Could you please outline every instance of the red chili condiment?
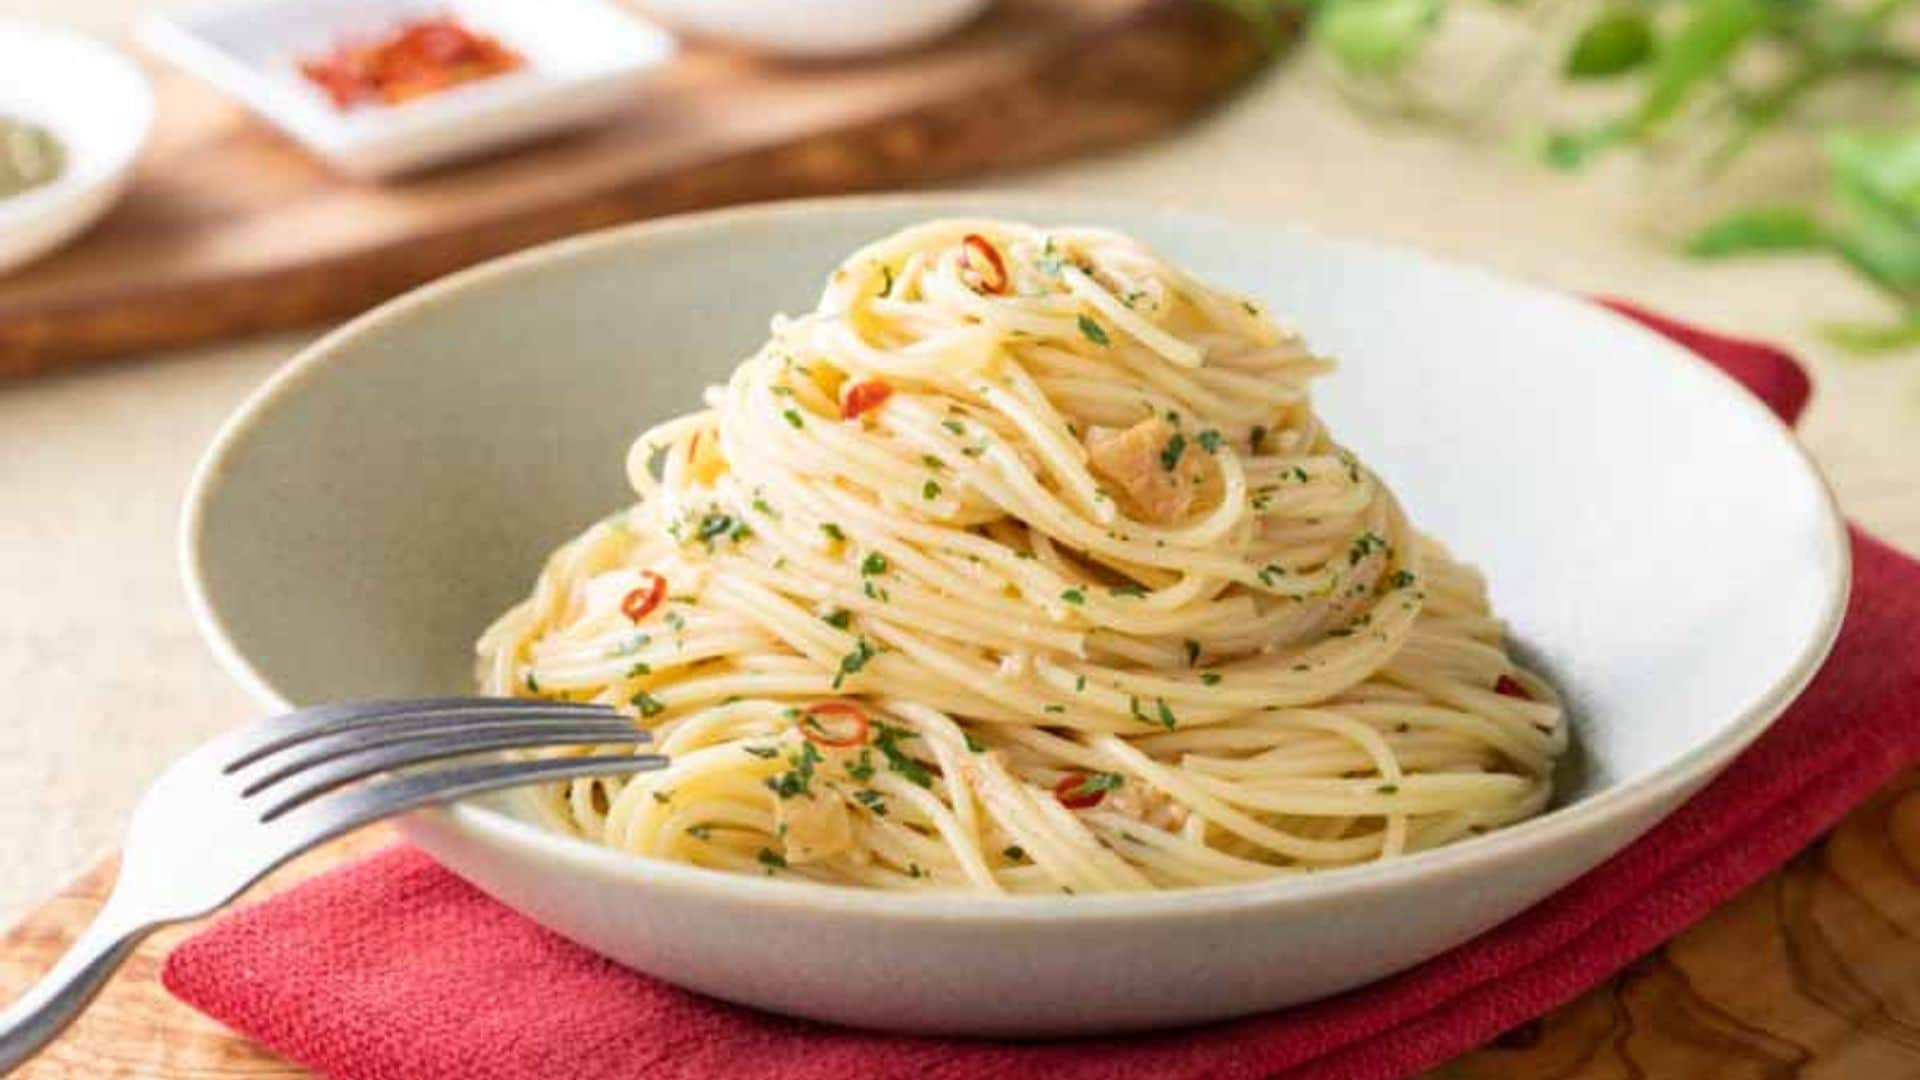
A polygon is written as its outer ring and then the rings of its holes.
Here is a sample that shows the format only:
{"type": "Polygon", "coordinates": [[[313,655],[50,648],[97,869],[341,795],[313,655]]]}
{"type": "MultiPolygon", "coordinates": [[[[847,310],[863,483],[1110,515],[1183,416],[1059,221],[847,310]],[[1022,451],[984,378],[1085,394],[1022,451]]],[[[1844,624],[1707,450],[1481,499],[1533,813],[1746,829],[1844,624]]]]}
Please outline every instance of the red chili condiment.
{"type": "Polygon", "coordinates": [[[1529,701],[1533,700],[1531,695],[1522,684],[1510,676],[1503,674],[1497,680],[1494,687],[1495,692],[1502,695],[1529,701]]]}
{"type": "Polygon", "coordinates": [[[407,21],[372,43],[342,43],[326,54],[302,59],[298,66],[303,75],[326,93],[335,106],[343,110],[370,103],[394,105],[462,84],[489,78],[524,67],[524,57],[492,36],[472,31],[450,15],[407,21]]]}
{"type": "Polygon", "coordinates": [[[849,702],[833,701],[814,704],[805,709],[800,725],[803,736],[809,741],[824,747],[835,748],[846,748],[865,744],[869,739],[871,724],[863,710],[849,702]],[[830,733],[818,718],[825,716],[840,717],[850,722],[853,728],[849,733],[838,735],[830,733]]]}
{"type": "Polygon", "coordinates": [[[620,605],[621,612],[633,622],[638,623],[660,605],[667,591],[667,583],[663,576],[651,571],[643,571],[642,576],[648,583],[627,593],[620,605]]]}
{"type": "Polygon", "coordinates": [[[894,392],[889,384],[879,379],[868,379],[855,384],[848,389],[841,405],[842,419],[853,419],[881,406],[894,392]]]}
{"type": "Polygon", "coordinates": [[[1069,772],[1055,785],[1053,791],[1056,798],[1066,808],[1076,810],[1092,808],[1104,800],[1106,791],[1098,789],[1090,791],[1086,789],[1091,777],[1084,772],[1069,772]]]}
{"type": "Polygon", "coordinates": [[[1002,295],[1007,294],[1010,284],[1010,278],[1001,255],[991,242],[977,234],[968,234],[962,240],[963,262],[973,273],[977,284],[981,291],[989,294],[1002,295]]]}

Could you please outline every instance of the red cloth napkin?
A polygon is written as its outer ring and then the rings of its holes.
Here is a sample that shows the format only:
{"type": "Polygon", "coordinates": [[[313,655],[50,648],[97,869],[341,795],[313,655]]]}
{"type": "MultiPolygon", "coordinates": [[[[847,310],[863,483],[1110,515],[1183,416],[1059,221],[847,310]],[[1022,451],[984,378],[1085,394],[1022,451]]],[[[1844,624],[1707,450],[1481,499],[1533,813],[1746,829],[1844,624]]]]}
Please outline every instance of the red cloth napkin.
{"type": "MultiPolygon", "coordinates": [[[[1594,986],[1783,862],[1920,753],[1920,564],[1855,530],[1855,583],[1845,626],[1831,660],[1798,702],[1714,784],[1624,852],[1539,905],[1469,943],[1397,977],[1312,1006],[1176,1033],[1063,1043],[958,1042],[871,1034],[782,1018],[717,1002],[622,969],[514,914],[410,848],[395,847],[223,919],[174,950],[163,971],[165,986],[186,1002],[297,1061],[342,1080],[569,1080],[754,1078],[968,1080],[1041,1074],[1052,1080],[1132,1080],[1136,1077],[1361,1080],[1401,1076],[1468,1050],[1594,986]]],[[[1711,334],[1615,304],[1729,372],[1790,420],[1807,401],[1808,379],[1789,357],[1772,348],[1711,334]]]]}

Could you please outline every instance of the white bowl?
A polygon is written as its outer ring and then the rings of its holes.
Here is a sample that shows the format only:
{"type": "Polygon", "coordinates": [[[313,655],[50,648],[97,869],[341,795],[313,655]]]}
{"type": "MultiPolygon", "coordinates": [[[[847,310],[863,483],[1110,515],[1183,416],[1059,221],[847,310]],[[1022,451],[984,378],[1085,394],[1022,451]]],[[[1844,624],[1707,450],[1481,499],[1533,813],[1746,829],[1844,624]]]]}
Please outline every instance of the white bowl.
{"type": "Polygon", "coordinates": [[[629,0],[635,8],[677,30],[755,53],[806,60],[822,60],[869,55],[917,46],[965,24],[986,8],[992,0],[728,0],[629,0]]]}
{"type": "Polygon", "coordinates": [[[47,184],[12,198],[0,198],[0,273],[48,253],[74,237],[102,216],[121,195],[151,131],[155,107],[148,81],[130,61],[114,49],[75,31],[21,19],[0,18],[0,114],[43,125],[61,141],[67,154],[63,174],[47,184]]]}
{"type": "Polygon", "coordinates": [[[137,27],[142,45],[235,98],[344,174],[368,178],[391,177],[602,119],[638,101],[641,84],[670,59],[676,50],[670,35],[625,13],[607,0],[211,0],[184,9],[146,16],[137,27]],[[450,13],[475,30],[492,34],[526,57],[524,68],[392,106],[374,105],[342,111],[298,72],[299,59],[329,51],[344,38],[366,39],[409,19],[450,13]]]}
{"type": "Polygon", "coordinates": [[[1318,398],[1335,431],[1395,486],[1415,519],[1488,572],[1496,607],[1569,699],[1582,760],[1567,775],[1560,805],[1540,818],[1435,852],[1300,879],[1150,895],[1013,898],[896,895],[743,877],[627,856],[540,829],[494,803],[462,805],[409,818],[406,833],[453,870],[544,925],[633,967],[725,999],[847,1024],[922,1032],[1048,1035],[1176,1025],[1256,1012],[1340,991],[1416,964],[1513,915],[1618,851],[1708,780],[1772,721],[1813,674],[1838,629],[1850,572],[1843,526],[1822,480],[1782,424],[1728,378],[1653,333],[1590,303],[1388,248],[1135,206],[955,196],[808,202],[679,218],[555,244],[465,272],[388,304],[313,346],[262,389],[221,434],[194,483],[183,539],[186,576],[205,633],[227,665],[270,709],[340,698],[466,689],[477,631],[526,590],[547,551],[628,498],[621,469],[627,442],[647,424],[685,409],[762,339],[770,313],[810,307],[829,268],[865,241],[928,217],[965,214],[1120,227],[1208,278],[1258,297],[1343,361],[1318,398]]]}

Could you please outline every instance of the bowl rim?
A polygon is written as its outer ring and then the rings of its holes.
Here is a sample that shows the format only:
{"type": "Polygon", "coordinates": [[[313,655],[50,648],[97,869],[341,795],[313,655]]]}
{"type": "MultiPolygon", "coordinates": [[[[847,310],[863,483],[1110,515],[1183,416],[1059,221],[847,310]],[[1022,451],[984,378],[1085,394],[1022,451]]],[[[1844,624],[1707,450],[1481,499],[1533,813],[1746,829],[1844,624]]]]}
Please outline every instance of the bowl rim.
{"type": "MultiPolygon", "coordinates": [[[[1787,709],[1821,668],[1840,631],[1851,592],[1852,554],[1848,528],[1829,483],[1788,424],[1731,376],[1636,321],[1588,300],[1473,265],[1388,243],[1338,235],[1295,223],[1243,222],[1257,227],[1416,262],[1522,291],[1650,342],[1673,361],[1707,371],[1717,385],[1784,439],[1816,489],[1833,565],[1817,627],[1794,660],[1762,693],[1700,743],[1638,778],[1614,784],[1575,802],[1473,839],[1389,860],[1264,881],[1136,893],[1001,896],[951,892],[902,893],[742,875],[608,849],[470,801],[417,812],[481,845],[563,865],[570,872],[618,878],[635,888],[673,888],[700,893],[715,902],[744,901],[776,907],[851,913],[889,921],[1047,922],[1059,920],[1205,918],[1278,904],[1327,902],[1470,875],[1537,849],[1607,829],[1615,819],[1658,807],[1676,792],[1708,781],[1787,709]]],[[[395,297],[333,329],[295,355],[246,398],[219,430],[191,476],[179,536],[180,565],[192,618],[219,664],[256,700],[276,711],[295,707],[243,653],[210,598],[201,544],[206,509],[221,483],[226,459],[279,400],[324,369],[364,334],[446,303],[477,285],[530,274],[611,248],[645,245],[682,234],[819,213],[924,209],[928,214],[977,213],[1031,214],[1038,208],[1091,218],[1151,215],[1173,223],[1235,224],[1232,216],[1161,202],[1089,198],[1036,191],[977,192],[937,190],[910,194],[843,196],[776,201],[665,217],[572,236],[478,264],[395,297]]]]}
{"type": "MultiPolygon", "coordinates": [[[[87,169],[68,168],[50,183],[0,202],[0,230],[23,229],[72,210],[73,206],[126,181],[151,140],[157,109],[151,80],[135,61],[114,45],[91,34],[57,23],[21,16],[0,16],[0,41],[17,33],[57,39],[91,57],[88,62],[117,69],[128,92],[125,96],[138,120],[116,139],[111,152],[103,154],[87,169]]],[[[58,121],[46,124],[58,135],[62,130],[58,121]]]]}

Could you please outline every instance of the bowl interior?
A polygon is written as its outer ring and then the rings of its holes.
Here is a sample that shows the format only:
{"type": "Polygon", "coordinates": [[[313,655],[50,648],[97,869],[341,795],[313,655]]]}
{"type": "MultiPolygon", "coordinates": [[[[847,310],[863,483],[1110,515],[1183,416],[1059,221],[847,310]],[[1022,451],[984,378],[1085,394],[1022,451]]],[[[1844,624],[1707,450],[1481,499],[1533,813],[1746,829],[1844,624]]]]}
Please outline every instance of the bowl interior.
{"type": "Polygon", "coordinates": [[[470,690],[471,642],[492,617],[525,593],[548,550],[629,499],[621,468],[627,444],[646,424],[683,411],[764,337],[771,314],[809,307],[830,268],[865,241],[928,216],[976,214],[1124,228],[1210,280],[1260,298],[1342,362],[1317,393],[1337,435],[1384,475],[1420,524],[1487,572],[1498,612],[1570,696],[1586,763],[1565,795],[1573,800],[1649,775],[1716,739],[1799,674],[1824,645],[1846,577],[1845,543],[1821,480],[1776,421],[1728,380],[1662,339],[1588,303],[1390,249],[1167,211],[948,196],[824,203],[711,215],[591,237],[507,260],[416,293],[331,336],[266,387],[221,437],[196,484],[185,537],[189,579],[217,648],[268,702],[470,690]]]}

